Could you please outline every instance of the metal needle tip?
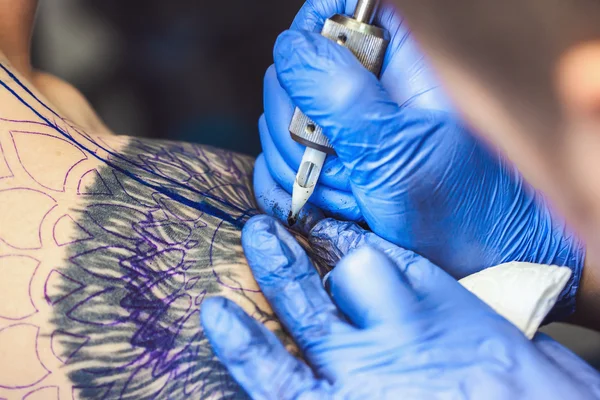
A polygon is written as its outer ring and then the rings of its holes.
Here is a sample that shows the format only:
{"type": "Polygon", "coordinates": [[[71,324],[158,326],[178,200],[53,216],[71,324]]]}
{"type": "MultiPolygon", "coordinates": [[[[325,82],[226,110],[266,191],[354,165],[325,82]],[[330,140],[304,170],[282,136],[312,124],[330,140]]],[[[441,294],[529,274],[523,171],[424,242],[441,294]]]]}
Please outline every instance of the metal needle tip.
{"type": "Polygon", "coordinates": [[[298,215],[294,215],[291,210],[288,216],[287,221],[287,222],[290,227],[293,226],[297,223],[298,215]]]}
{"type": "Polygon", "coordinates": [[[308,147],[305,151],[300,167],[295,179],[292,192],[292,202],[291,211],[288,217],[288,223],[290,226],[296,223],[301,210],[306,204],[313,193],[321,172],[327,154],[317,150],[308,147]]]}

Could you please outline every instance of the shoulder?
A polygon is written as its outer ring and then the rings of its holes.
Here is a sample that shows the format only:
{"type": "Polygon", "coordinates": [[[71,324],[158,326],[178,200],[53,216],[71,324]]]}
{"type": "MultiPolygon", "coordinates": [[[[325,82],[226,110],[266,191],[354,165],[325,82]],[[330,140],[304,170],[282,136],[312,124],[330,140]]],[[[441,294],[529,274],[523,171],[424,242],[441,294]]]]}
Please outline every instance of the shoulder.
{"type": "Polygon", "coordinates": [[[32,75],[31,82],[60,112],[65,117],[77,125],[97,135],[109,135],[113,134],[96,113],[90,103],[80,91],[72,85],[56,76],[42,71],[35,71],[32,75]]]}

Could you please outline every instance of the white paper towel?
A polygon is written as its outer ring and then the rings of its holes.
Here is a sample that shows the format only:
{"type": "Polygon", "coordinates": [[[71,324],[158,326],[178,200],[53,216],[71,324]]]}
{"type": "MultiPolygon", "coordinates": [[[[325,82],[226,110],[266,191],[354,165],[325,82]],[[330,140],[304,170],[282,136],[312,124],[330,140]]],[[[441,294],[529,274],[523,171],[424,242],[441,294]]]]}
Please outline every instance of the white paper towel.
{"type": "Polygon", "coordinates": [[[516,326],[530,339],[534,336],[543,320],[553,307],[571,275],[571,270],[566,267],[553,266],[516,262],[512,262],[487,269],[459,281],[462,285],[481,299],[497,312],[516,326]]]}

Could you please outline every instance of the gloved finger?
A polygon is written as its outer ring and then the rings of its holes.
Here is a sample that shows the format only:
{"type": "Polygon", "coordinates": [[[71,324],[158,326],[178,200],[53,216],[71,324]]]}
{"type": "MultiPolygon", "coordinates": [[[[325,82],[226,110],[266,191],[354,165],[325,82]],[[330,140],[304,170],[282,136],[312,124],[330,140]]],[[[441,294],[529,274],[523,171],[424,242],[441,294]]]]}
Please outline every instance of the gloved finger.
{"type": "MultiPolygon", "coordinates": [[[[373,22],[388,31],[391,39],[384,59],[381,77],[382,84],[390,93],[391,98],[402,106],[411,106],[448,111],[454,111],[452,104],[441,88],[439,80],[414,39],[407,25],[392,4],[382,3],[373,22]]],[[[321,33],[325,20],[336,14],[341,14],[352,16],[358,0],[325,0],[323,1],[307,1],[297,15],[291,27],[292,30],[302,30],[321,33]]]]}
{"type": "Polygon", "coordinates": [[[265,216],[257,216],[247,222],[242,233],[242,244],[247,260],[262,291],[280,320],[303,352],[310,358],[310,352],[317,344],[329,339],[333,333],[347,332],[351,328],[343,319],[322,286],[319,275],[304,251],[287,230],[273,218],[265,216]]]}
{"type": "Polygon", "coordinates": [[[409,319],[414,315],[418,314],[421,306],[417,294],[392,260],[379,251],[369,246],[364,246],[352,252],[341,260],[330,274],[329,281],[330,294],[335,303],[351,322],[360,328],[368,328],[384,324],[392,324],[409,319]]]}
{"type": "MultiPolygon", "coordinates": [[[[375,22],[391,33],[392,39],[385,58],[381,83],[389,91],[391,100],[408,107],[413,106],[445,110],[453,109],[440,87],[437,78],[412,37],[408,28],[392,5],[382,4],[375,22]]],[[[290,138],[288,127],[295,107],[286,92],[282,89],[271,67],[265,77],[265,113],[268,127],[276,147],[293,171],[297,171],[304,149],[290,138]]],[[[337,13],[351,15],[356,5],[356,1],[323,1],[307,2],[299,13],[291,29],[302,29],[315,32],[321,30],[324,20],[337,13]]],[[[348,172],[336,157],[328,157],[320,179],[321,184],[349,192],[348,172]]]]}
{"type": "Polygon", "coordinates": [[[297,399],[298,395],[319,388],[317,381],[309,367],[288,353],[276,336],[259,323],[246,314],[241,308],[231,301],[219,297],[207,299],[203,302],[201,312],[201,322],[215,353],[234,378],[246,391],[249,396],[254,399],[297,399]]]}
{"type": "Polygon", "coordinates": [[[393,5],[389,4],[382,4],[379,14],[379,23],[389,31],[391,38],[384,60],[380,81],[389,94],[391,99],[402,107],[413,107],[455,112],[451,102],[444,92],[439,80],[430,63],[414,39],[408,27],[393,5]]]}
{"type": "MultiPolygon", "coordinates": [[[[259,209],[263,212],[278,219],[282,223],[286,224],[291,208],[291,195],[281,188],[272,178],[266,164],[264,154],[261,154],[256,160],[254,168],[254,177],[253,182],[254,192],[259,209]]],[[[301,211],[298,217],[296,224],[291,228],[307,236],[314,225],[320,220],[325,218],[324,214],[315,206],[309,203],[301,211]]]]}
{"type": "MultiPolygon", "coordinates": [[[[296,104],[324,130],[324,134],[329,138],[339,157],[349,171],[353,194],[371,228],[378,233],[388,233],[387,239],[406,240],[400,230],[392,231],[386,228],[392,218],[401,224],[398,218],[409,210],[415,210],[420,204],[407,204],[417,196],[416,192],[406,193],[410,188],[403,184],[414,179],[415,172],[424,173],[423,167],[434,153],[430,138],[450,115],[442,112],[408,109],[401,109],[388,95],[374,75],[365,70],[349,51],[316,34],[288,31],[279,37],[276,47],[276,66],[280,82],[296,104]],[[375,210],[378,215],[371,215],[375,210]],[[301,67],[304,71],[298,72],[301,67]]],[[[425,174],[420,179],[428,179],[425,174]]]]}
{"type": "MultiPolygon", "coordinates": [[[[309,201],[321,209],[327,214],[340,219],[356,221],[362,221],[361,213],[352,194],[353,193],[336,190],[317,184],[314,192],[309,201]]],[[[259,124],[259,131],[266,162],[269,170],[274,181],[278,183],[281,187],[289,193],[293,191],[293,185],[296,175],[296,171],[293,171],[282,158],[272,142],[264,117],[261,117],[259,124]]]]}
{"type": "MultiPolygon", "coordinates": [[[[279,84],[274,66],[271,66],[267,71],[264,81],[264,93],[265,119],[270,137],[275,147],[288,166],[294,171],[298,171],[306,147],[295,142],[290,136],[289,127],[295,107],[284,90],[279,84]]],[[[349,177],[348,171],[337,157],[327,157],[319,179],[319,184],[325,186],[341,191],[350,192],[349,177]]]]}
{"type": "Polygon", "coordinates": [[[539,332],[532,340],[535,346],[554,364],[575,379],[581,382],[585,385],[598,380],[598,371],[575,354],[552,338],[547,335],[539,332]]]}
{"type": "MultiPolygon", "coordinates": [[[[321,126],[345,164],[360,156],[365,151],[363,147],[372,146],[368,149],[387,145],[382,140],[392,133],[390,127],[396,128],[395,120],[400,116],[400,108],[389,96],[373,74],[366,70],[349,50],[317,34],[304,32],[286,31],[278,37],[274,51],[276,71],[279,81],[296,105],[308,116],[321,126]]],[[[393,134],[397,134],[398,129],[393,129],[393,134]]]]}
{"type": "Polygon", "coordinates": [[[358,0],[307,0],[304,4],[296,16],[292,24],[291,29],[298,30],[304,30],[312,32],[319,32],[322,30],[325,20],[336,14],[352,15],[356,7],[358,0]]]}
{"type": "Polygon", "coordinates": [[[466,290],[452,277],[428,260],[412,252],[388,242],[372,232],[365,230],[353,223],[337,221],[333,219],[325,219],[316,224],[309,235],[309,241],[314,252],[331,266],[337,265],[328,277],[328,285],[329,289],[340,284],[336,284],[339,260],[354,250],[366,246],[372,247],[384,253],[388,258],[394,262],[406,278],[415,292],[422,296],[426,296],[435,304],[443,304],[449,307],[463,307],[472,302],[475,297],[466,290]]]}

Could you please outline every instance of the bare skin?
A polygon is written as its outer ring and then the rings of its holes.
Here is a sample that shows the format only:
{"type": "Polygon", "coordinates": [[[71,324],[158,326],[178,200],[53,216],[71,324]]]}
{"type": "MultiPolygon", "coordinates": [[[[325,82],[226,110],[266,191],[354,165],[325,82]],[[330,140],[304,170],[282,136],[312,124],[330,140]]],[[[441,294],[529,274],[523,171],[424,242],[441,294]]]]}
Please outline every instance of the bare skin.
{"type": "Polygon", "coordinates": [[[0,1],[0,6],[0,101],[3,106],[0,114],[0,273],[0,399],[43,399],[246,398],[244,393],[217,362],[199,325],[199,311],[205,298],[218,294],[231,298],[274,331],[282,332],[250,273],[239,242],[241,225],[256,212],[251,187],[252,158],[196,145],[139,139],[112,135],[80,93],[66,82],[30,68],[29,41],[36,1],[0,1]]]}

